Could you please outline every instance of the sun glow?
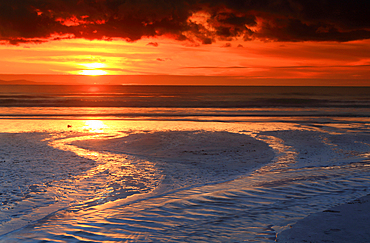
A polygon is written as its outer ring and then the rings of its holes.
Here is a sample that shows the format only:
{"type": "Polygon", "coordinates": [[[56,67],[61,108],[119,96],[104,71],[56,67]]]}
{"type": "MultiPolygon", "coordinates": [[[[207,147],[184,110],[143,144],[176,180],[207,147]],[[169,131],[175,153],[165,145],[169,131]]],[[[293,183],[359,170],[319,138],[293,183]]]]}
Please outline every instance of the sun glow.
{"type": "Polygon", "coordinates": [[[83,63],[78,65],[84,66],[88,70],[81,70],[79,73],[79,74],[84,75],[97,76],[101,75],[105,75],[108,73],[105,71],[100,69],[106,67],[106,64],[97,62],[94,63],[83,63]]]}
{"type": "Polygon", "coordinates": [[[79,73],[82,75],[88,75],[95,76],[102,75],[106,75],[107,73],[106,71],[94,69],[95,70],[83,70],[79,73]]]}
{"type": "Polygon", "coordinates": [[[85,63],[83,64],[79,64],[81,65],[87,67],[85,68],[93,69],[104,68],[106,65],[102,63],[85,63]]]}
{"type": "Polygon", "coordinates": [[[84,129],[89,130],[91,132],[101,132],[107,127],[104,123],[103,121],[97,120],[87,120],[86,122],[85,120],[85,124],[84,129]]]}

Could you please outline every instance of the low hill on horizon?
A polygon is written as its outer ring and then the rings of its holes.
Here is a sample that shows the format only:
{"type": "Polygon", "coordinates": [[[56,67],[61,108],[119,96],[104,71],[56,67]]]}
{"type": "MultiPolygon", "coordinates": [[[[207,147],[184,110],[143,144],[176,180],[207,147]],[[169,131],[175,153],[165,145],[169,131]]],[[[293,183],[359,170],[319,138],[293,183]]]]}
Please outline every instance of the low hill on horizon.
{"type": "Polygon", "coordinates": [[[32,81],[22,79],[20,80],[11,80],[7,81],[3,80],[0,80],[0,85],[44,85],[49,83],[42,82],[38,82],[32,81]]]}

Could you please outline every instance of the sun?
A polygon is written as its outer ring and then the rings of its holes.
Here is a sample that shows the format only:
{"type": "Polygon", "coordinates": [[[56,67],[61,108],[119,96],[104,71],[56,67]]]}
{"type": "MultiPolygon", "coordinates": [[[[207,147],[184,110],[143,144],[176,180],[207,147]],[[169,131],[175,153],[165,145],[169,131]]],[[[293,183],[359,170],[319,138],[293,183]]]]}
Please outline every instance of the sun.
{"type": "Polygon", "coordinates": [[[105,75],[108,73],[105,71],[100,69],[105,67],[107,66],[103,63],[99,63],[97,62],[95,63],[86,63],[78,64],[82,66],[83,66],[88,69],[82,70],[78,73],[82,75],[97,76],[101,75],[105,75]]]}
{"type": "Polygon", "coordinates": [[[94,69],[90,70],[83,70],[79,73],[82,75],[88,75],[93,76],[106,75],[107,73],[106,71],[97,69],[94,69]]]}

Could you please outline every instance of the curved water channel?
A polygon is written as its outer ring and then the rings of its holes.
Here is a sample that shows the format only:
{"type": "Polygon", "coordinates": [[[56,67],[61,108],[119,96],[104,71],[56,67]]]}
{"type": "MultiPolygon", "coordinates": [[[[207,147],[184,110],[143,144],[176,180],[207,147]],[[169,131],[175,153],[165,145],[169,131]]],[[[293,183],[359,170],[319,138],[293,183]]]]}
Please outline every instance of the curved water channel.
{"type": "MultiPolygon", "coordinates": [[[[194,124],[170,127],[166,125],[155,129],[166,132],[176,130],[216,131],[220,130],[245,135],[268,144],[275,154],[271,162],[243,174],[233,174],[228,177],[207,177],[188,183],[184,176],[192,176],[192,172],[172,174],[156,161],[147,160],[143,157],[93,146],[89,149],[73,145],[76,141],[119,138],[129,136],[128,130],[84,136],[55,136],[49,139],[49,146],[64,151],[72,151],[78,157],[96,161],[96,165],[72,178],[53,182],[43,194],[34,192],[44,199],[52,194],[59,198],[54,204],[54,209],[45,210],[44,214],[34,212],[23,216],[22,222],[30,220],[36,213],[40,219],[27,224],[19,230],[7,234],[0,238],[0,242],[207,242],[274,242],[281,231],[308,215],[367,194],[370,183],[370,138],[368,122],[352,122],[350,126],[346,121],[328,124],[314,122],[296,123],[254,123],[194,124]],[[165,185],[165,176],[170,176],[175,185],[165,185]],[[176,175],[182,177],[176,181],[176,175]]],[[[19,218],[14,220],[13,225],[20,222],[19,218]]],[[[144,125],[140,132],[146,130],[144,125]]]]}

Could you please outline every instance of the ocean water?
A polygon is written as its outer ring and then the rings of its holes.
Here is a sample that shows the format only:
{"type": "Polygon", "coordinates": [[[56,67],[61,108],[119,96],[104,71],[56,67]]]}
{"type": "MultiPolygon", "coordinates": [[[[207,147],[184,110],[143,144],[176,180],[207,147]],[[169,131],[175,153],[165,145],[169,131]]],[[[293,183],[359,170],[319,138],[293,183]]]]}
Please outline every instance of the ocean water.
{"type": "Polygon", "coordinates": [[[370,87],[238,87],[176,86],[0,86],[0,242],[275,242],[282,231],[308,215],[368,194],[370,189],[370,87]]]}

